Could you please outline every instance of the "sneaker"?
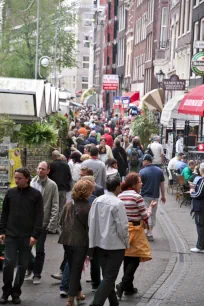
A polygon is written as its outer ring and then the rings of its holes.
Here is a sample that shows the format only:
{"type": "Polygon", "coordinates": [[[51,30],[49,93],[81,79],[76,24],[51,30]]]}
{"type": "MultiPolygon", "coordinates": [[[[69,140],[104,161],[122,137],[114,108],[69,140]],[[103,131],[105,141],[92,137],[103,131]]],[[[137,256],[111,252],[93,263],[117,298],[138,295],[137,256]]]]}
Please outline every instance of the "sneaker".
{"type": "Polygon", "coordinates": [[[64,290],[60,290],[60,295],[62,298],[66,298],[68,296],[68,292],[64,290]]]}
{"type": "Polygon", "coordinates": [[[39,277],[33,277],[33,284],[36,285],[40,284],[41,282],[41,278],[39,277]]]}
{"type": "Polygon", "coordinates": [[[195,248],[191,248],[190,251],[196,253],[204,253],[204,250],[198,249],[196,246],[195,248]]]}
{"type": "Polygon", "coordinates": [[[16,296],[12,296],[12,300],[13,304],[21,304],[21,300],[20,297],[16,296]]]}
{"type": "Polygon", "coordinates": [[[57,280],[60,280],[61,282],[63,274],[61,270],[59,273],[52,274],[51,277],[57,280]]]}
{"type": "Polygon", "coordinates": [[[32,271],[28,270],[27,269],[24,280],[32,280],[32,271]]]}
{"type": "Polygon", "coordinates": [[[3,294],[1,298],[0,299],[0,304],[6,304],[8,301],[8,296],[3,294]]]}
{"type": "Polygon", "coordinates": [[[122,289],[120,284],[119,284],[117,285],[116,286],[116,293],[119,299],[121,299],[123,294],[123,289],[122,289]]]}
{"type": "Polygon", "coordinates": [[[138,289],[136,288],[134,288],[130,291],[126,291],[123,293],[127,296],[130,296],[138,293],[138,289]]]}
{"type": "Polygon", "coordinates": [[[154,241],[154,239],[153,235],[147,235],[148,242],[149,241],[151,241],[149,242],[154,241]]]}

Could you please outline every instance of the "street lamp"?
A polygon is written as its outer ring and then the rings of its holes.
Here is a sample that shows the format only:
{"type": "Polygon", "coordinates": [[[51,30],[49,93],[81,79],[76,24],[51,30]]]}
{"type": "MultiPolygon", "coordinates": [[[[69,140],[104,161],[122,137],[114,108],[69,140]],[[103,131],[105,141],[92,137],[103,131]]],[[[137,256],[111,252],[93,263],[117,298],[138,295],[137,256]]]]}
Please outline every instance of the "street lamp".
{"type": "Polygon", "coordinates": [[[47,68],[51,63],[51,58],[47,56],[42,56],[39,60],[39,64],[38,73],[41,78],[43,78],[41,74],[40,67],[41,69],[41,66],[45,68],[47,68]]]}
{"type": "Polygon", "coordinates": [[[160,89],[162,86],[165,74],[162,70],[161,68],[159,71],[159,72],[156,73],[156,76],[158,83],[160,89]]]}

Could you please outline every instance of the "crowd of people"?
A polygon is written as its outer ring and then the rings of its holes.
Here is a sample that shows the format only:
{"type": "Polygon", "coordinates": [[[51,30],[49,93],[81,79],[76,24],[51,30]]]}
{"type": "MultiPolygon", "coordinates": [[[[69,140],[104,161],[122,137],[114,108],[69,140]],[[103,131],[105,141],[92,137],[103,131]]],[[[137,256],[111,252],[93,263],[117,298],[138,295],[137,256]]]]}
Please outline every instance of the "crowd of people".
{"type": "MultiPolygon", "coordinates": [[[[136,294],[138,290],[133,285],[135,273],[140,263],[151,259],[151,249],[148,241],[154,241],[154,229],[156,222],[156,214],[159,198],[162,203],[166,203],[163,166],[165,157],[159,136],[154,136],[151,142],[145,150],[139,137],[133,135],[131,128],[131,118],[124,120],[116,115],[106,120],[101,114],[94,114],[82,111],[76,120],[72,120],[65,143],[64,155],[57,150],[52,151],[52,163],[41,161],[37,168],[37,174],[32,180],[28,170],[24,168],[15,170],[15,180],[17,187],[9,189],[4,199],[0,225],[0,238],[5,244],[5,259],[3,271],[3,294],[0,300],[0,304],[6,304],[10,295],[14,304],[20,304],[21,289],[24,279],[32,279],[34,285],[40,285],[45,257],[45,242],[48,233],[59,235],[58,243],[63,246],[64,254],[58,273],[52,273],[52,277],[61,281],[60,292],[60,297],[68,297],[67,306],[73,306],[86,298],[81,285],[81,276],[85,261],[90,261],[90,270],[92,290],[95,294],[91,306],[103,306],[107,298],[111,306],[117,306],[123,295],[127,296],[136,294]],[[120,282],[115,285],[116,280],[122,263],[123,263],[123,276],[120,282]],[[137,235],[141,235],[146,248],[140,248],[137,244],[137,235]],[[17,272],[13,284],[14,270],[17,265],[17,272]],[[36,255],[31,249],[36,244],[36,255]]],[[[177,169],[184,177],[187,182],[194,178],[194,184],[199,184],[192,193],[197,222],[197,226],[201,233],[197,245],[197,250],[204,250],[203,229],[200,214],[200,195],[203,191],[203,183],[204,167],[200,167],[201,173],[194,176],[195,163],[191,161],[187,162],[185,155],[179,154],[170,161],[168,168],[170,181],[173,169],[177,169]]]]}

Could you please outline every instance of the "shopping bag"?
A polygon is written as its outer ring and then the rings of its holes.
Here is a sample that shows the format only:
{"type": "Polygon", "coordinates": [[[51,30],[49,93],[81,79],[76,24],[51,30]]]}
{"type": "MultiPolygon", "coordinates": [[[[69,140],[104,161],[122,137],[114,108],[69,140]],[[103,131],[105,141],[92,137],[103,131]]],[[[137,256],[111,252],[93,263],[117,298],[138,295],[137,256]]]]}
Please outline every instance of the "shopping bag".
{"type": "Polygon", "coordinates": [[[145,221],[141,221],[140,225],[136,226],[134,226],[132,222],[129,222],[128,226],[129,236],[129,247],[125,252],[125,256],[134,257],[138,257],[140,258],[140,262],[143,262],[148,261],[152,259],[151,249],[144,230],[146,226],[144,222],[145,221]]]}

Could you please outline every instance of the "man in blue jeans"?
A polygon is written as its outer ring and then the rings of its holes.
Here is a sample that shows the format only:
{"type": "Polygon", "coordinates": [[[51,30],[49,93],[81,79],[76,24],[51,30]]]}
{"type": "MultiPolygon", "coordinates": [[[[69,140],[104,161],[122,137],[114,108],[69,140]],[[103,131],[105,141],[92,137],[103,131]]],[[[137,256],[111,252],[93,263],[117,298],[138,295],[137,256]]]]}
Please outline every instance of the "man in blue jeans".
{"type": "Polygon", "coordinates": [[[58,189],[56,183],[49,178],[48,179],[48,175],[50,170],[49,164],[44,161],[39,163],[37,170],[37,176],[35,176],[31,182],[31,186],[41,192],[43,199],[44,211],[43,230],[37,242],[36,247],[36,257],[34,257],[32,253],[26,275],[27,280],[33,274],[33,284],[36,285],[41,283],[41,274],[43,269],[45,256],[45,243],[48,232],[56,233],[58,220],[59,208],[59,202],[58,189]]]}
{"type": "Polygon", "coordinates": [[[41,193],[37,190],[31,187],[30,186],[30,172],[24,168],[20,168],[15,171],[15,180],[17,187],[11,188],[7,193],[4,199],[0,224],[0,241],[5,243],[5,260],[3,270],[3,294],[0,300],[0,304],[6,304],[10,295],[12,296],[12,300],[14,304],[20,304],[21,287],[23,283],[30,256],[31,247],[36,244],[37,240],[40,236],[42,229],[42,225],[44,213],[43,208],[43,201],[41,193]],[[13,285],[13,277],[16,264],[17,264],[17,271],[13,285]]]}

